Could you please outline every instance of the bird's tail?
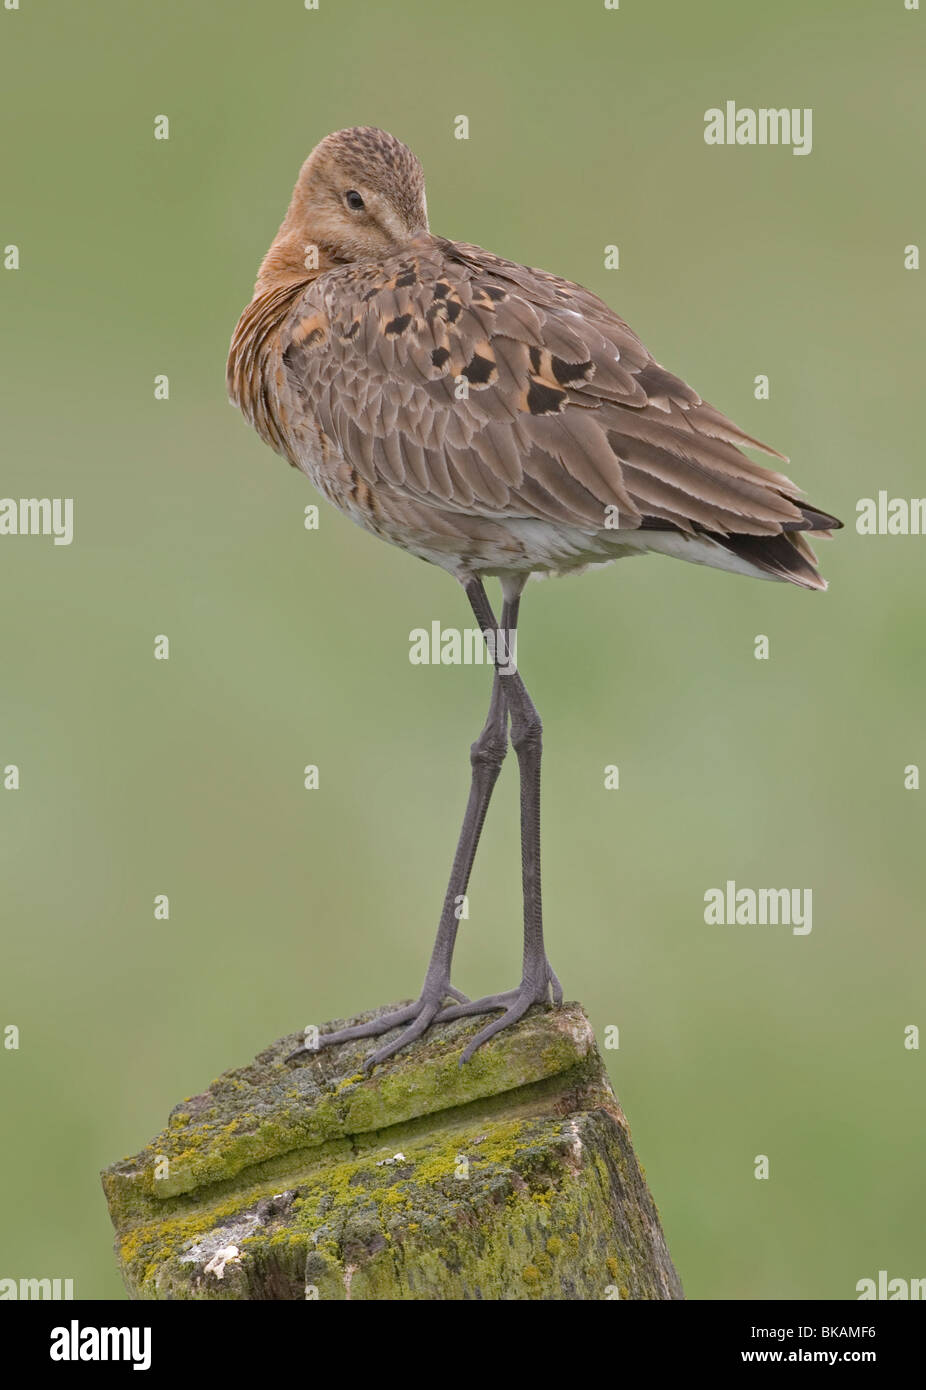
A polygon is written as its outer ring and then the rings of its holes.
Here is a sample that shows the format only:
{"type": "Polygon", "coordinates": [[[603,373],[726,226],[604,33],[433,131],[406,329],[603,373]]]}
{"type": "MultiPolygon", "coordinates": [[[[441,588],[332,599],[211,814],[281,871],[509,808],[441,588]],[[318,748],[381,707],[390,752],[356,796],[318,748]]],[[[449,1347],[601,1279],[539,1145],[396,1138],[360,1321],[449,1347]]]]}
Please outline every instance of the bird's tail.
{"type": "Polygon", "coordinates": [[[773,536],[703,533],[730,553],[771,579],[790,582],[808,589],[824,590],[827,586],[817,569],[817,559],[807,537],[828,537],[834,529],[842,529],[843,522],[819,509],[795,501],[802,514],[802,520],[783,522],[781,533],[773,536]]]}

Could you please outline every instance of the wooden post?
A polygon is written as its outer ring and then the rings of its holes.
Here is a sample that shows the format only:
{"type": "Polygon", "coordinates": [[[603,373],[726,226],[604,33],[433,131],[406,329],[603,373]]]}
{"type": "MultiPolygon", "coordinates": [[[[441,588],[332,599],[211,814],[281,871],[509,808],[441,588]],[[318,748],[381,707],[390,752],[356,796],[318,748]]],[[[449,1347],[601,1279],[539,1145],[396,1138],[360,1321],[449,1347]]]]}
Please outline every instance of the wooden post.
{"type": "Polygon", "coordinates": [[[494,1300],[679,1299],[684,1295],[667,1250],[656,1210],[634,1154],[626,1120],[608,1081],[587,1017],[577,1003],[555,1010],[535,1008],[518,1025],[503,1031],[461,1068],[461,1048],[485,1020],[461,1020],[433,1027],[419,1042],[367,1075],[361,1069],[371,1045],[366,1039],[283,1062],[302,1035],[286,1037],[173,1109],[166,1129],[134,1158],[114,1164],[101,1175],[116,1233],[116,1251],[129,1294],[141,1299],[490,1299],[494,1300]]]}

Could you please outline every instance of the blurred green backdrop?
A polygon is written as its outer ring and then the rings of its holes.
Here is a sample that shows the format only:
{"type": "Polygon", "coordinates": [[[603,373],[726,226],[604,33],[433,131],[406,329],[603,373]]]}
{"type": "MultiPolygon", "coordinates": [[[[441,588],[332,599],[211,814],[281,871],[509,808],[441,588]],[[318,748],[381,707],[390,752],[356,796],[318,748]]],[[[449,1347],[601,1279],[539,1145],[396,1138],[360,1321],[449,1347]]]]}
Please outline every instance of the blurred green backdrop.
{"type": "MultiPolygon", "coordinates": [[[[924,238],[922,15],[892,4],[665,0],[624,5],[344,0],[307,13],[300,0],[24,3],[0,16],[4,243],[21,247],[21,269],[0,273],[5,416],[0,494],[75,498],[75,543],[3,539],[1,763],[21,766],[22,790],[0,792],[3,932],[0,1022],[21,1028],[21,1050],[1,1051],[0,1276],[74,1277],[83,1298],[121,1294],[97,1171],[155,1134],[172,1105],[283,1032],[417,992],[431,944],[489,688],[484,669],[410,666],[407,633],[432,621],[470,626],[464,597],[444,574],[375,541],[324,505],[318,533],[302,528],[312,487],[265,448],[224,400],[226,346],[306,152],[331,129],[377,123],[409,142],[425,164],[432,228],[577,279],[609,299],[659,358],[745,427],[782,448],[810,499],[851,523],[823,552],[825,596],[653,559],[527,590],[518,660],[545,720],[545,887],[550,958],[599,1031],[619,1025],[621,1049],[606,1055],[689,1297],[852,1297],[861,1277],[926,1275],[922,1053],[903,1049],[903,1027],[923,1019],[923,792],[903,790],[903,767],[924,761],[923,537],[858,537],[852,525],[859,496],[922,494],[922,278],[903,268],[903,248],[924,238]],[[814,108],[814,153],[704,145],[704,110],[725,103],[814,108]],[[814,931],[704,925],[703,892],[731,877],[741,885],[812,887],[814,931]],[[302,789],[304,764],[320,764],[320,790],[302,789]],[[155,894],[170,894],[170,921],[153,920],[155,894]],[[620,765],[621,790],[603,789],[606,763],[620,765]],[[455,115],[470,116],[469,142],[452,138],[455,115]],[[170,401],[154,401],[157,373],[170,375],[170,401]],[[757,633],[770,636],[771,660],[753,659],[757,633]],[[620,245],[620,270],[603,269],[606,244],[620,245]],[[152,138],[156,115],[170,116],[170,141],[152,138]],[[752,1177],[758,1153],[770,1156],[770,1181],[752,1177]],[[170,636],[170,662],[152,659],[160,633],[170,636]],[[770,376],[770,400],[753,398],[756,374],[770,376]]],[[[515,984],[520,962],[516,775],[509,759],[490,814],[457,959],[456,982],[473,995],[515,984]]]]}

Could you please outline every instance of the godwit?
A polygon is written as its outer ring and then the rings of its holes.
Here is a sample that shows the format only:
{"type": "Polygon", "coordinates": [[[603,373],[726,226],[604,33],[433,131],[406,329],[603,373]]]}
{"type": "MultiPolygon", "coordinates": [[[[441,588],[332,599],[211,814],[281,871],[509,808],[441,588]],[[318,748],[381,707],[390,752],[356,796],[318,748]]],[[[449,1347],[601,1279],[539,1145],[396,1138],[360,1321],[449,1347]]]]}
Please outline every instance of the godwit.
{"type": "MultiPolygon", "coordinates": [[[[655,361],[634,333],[602,300],[574,283],[429,233],[422,166],[406,145],[379,129],[363,127],[334,132],[318,144],[301,169],[286,216],[259,270],[255,291],[234,332],[227,367],[228,393],[267,444],[304,472],[329,500],[365,529],[446,570],[461,583],[484,634],[515,633],[522,588],[534,572],[559,573],[626,556],[654,551],[745,575],[825,589],[805,534],[825,534],[842,523],[801,501],[794,483],[748,459],[739,445],[785,457],[753,439],[655,361]],[[498,623],[482,583],[488,575],[501,580],[503,605],[498,623]]],[[[502,676],[505,650],[498,652],[488,716],[471,750],[471,788],[430,962],[417,1002],[365,1024],[321,1036],[322,1046],[406,1027],[367,1060],[381,1062],[441,1019],[502,1011],[468,1043],[461,1060],[535,1004],[563,998],[543,945],[540,868],[541,720],[517,670],[502,676]],[[508,744],[508,723],[520,773],[524,951],[522,983],[512,990],[470,1002],[452,986],[450,974],[458,923],[455,909],[467,887],[483,822],[508,744]]]]}

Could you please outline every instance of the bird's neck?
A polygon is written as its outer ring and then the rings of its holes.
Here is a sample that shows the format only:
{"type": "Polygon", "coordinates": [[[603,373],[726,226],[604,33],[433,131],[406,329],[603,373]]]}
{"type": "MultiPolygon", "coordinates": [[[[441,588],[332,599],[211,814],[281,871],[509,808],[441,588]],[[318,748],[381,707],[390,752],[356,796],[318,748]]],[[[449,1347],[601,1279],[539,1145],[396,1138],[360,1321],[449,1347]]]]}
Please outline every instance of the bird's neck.
{"type": "Polygon", "coordinates": [[[306,285],[323,273],[339,264],[332,253],[324,244],[314,240],[305,230],[290,231],[284,223],[262,262],[259,270],[254,293],[255,299],[268,293],[291,286],[306,285]]]}

